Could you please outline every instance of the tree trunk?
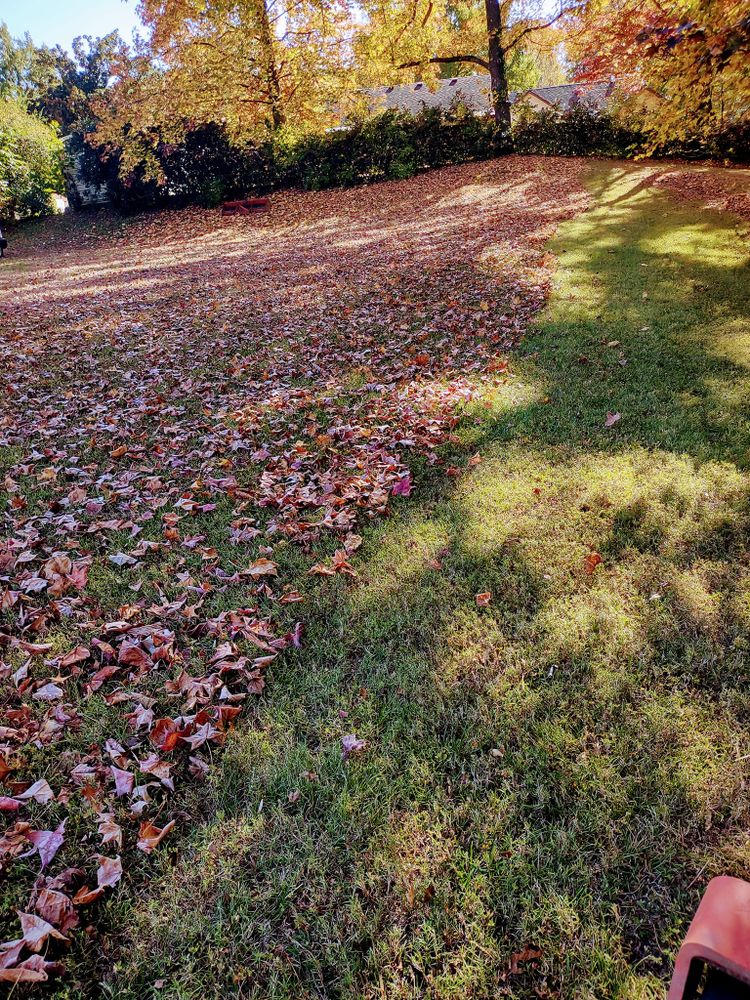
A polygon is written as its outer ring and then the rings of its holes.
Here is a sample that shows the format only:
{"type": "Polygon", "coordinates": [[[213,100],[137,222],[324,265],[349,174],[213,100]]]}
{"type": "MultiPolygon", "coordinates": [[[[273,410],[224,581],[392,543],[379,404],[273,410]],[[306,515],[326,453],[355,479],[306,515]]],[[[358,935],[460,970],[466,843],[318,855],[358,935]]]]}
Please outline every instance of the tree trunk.
{"type": "Polygon", "coordinates": [[[285,121],[278,70],[275,57],[274,38],[268,14],[266,0],[256,0],[254,5],[258,36],[262,55],[262,66],[267,92],[270,111],[271,122],[274,132],[282,127],[285,121]]]}
{"type": "Polygon", "coordinates": [[[499,0],[485,0],[485,4],[488,39],[488,58],[491,87],[491,102],[496,125],[505,131],[510,129],[511,119],[506,68],[505,53],[501,45],[501,33],[502,29],[499,0]]]}

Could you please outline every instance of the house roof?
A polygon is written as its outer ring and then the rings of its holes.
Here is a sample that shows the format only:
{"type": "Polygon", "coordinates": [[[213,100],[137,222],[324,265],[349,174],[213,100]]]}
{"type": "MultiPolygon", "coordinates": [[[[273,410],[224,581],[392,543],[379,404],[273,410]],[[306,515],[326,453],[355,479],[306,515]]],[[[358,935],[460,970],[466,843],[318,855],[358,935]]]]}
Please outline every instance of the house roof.
{"type": "Polygon", "coordinates": [[[600,111],[606,105],[614,88],[614,84],[608,80],[591,84],[584,84],[578,83],[532,89],[522,94],[517,95],[516,99],[521,98],[527,94],[533,94],[552,106],[556,106],[564,110],[579,104],[584,104],[600,111]]]}
{"type": "MultiPolygon", "coordinates": [[[[395,86],[371,88],[368,92],[372,99],[374,107],[379,110],[398,110],[416,113],[427,107],[448,108],[460,102],[476,113],[488,112],[490,108],[490,77],[486,73],[439,80],[433,86],[420,82],[395,86]]],[[[535,88],[522,92],[510,92],[509,97],[511,104],[528,95],[533,95],[552,106],[557,106],[564,110],[578,103],[584,103],[597,109],[604,107],[613,89],[613,83],[606,81],[592,84],[566,84],[557,86],[535,88]]]]}
{"type": "Polygon", "coordinates": [[[385,87],[377,87],[369,90],[375,107],[380,110],[398,110],[414,113],[421,111],[425,107],[434,107],[447,108],[460,102],[471,110],[477,112],[486,112],[490,106],[490,75],[474,75],[469,76],[438,80],[435,85],[429,86],[425,83],[415,83],[385,87]]]}

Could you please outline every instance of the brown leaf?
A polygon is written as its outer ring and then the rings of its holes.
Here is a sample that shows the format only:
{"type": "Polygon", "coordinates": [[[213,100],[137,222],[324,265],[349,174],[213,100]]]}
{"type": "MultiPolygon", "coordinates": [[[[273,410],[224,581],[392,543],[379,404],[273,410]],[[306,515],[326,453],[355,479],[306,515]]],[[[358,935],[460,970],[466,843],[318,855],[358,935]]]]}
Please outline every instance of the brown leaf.
{"type": "Polygon", "coordinates": [[[308,575],[335,576],[336,572],[332,567],[325,566],[324,564],[314,564],[308,572],[308,575]]]}
{"type": "Polygon", "coordinates": [[[150,853],[172,829],[176,822],[173,819],[160,829],[148,821],[141,822],[137,843],[137,847],[146,853],[150,853]]]}
{"type": "Polygon", "coordinates": [[[109,843],[113,843],[120,847],[122,846],[122,828],[114,819],[113,813],[104,812],[98,814],[97,818],[98,822],[98,832],[102,839],[102,845],[109,843]]]}
{"type": "Polygon", "coordinates": [[[278,575],[277,570],[277,564],[265,558],[260,558],[250,565],[244,572],[255,578],[258,578],[269,575],[274,576],[278,575]]]}
{"type": "Polygon", "coordinates": [[[150,655],[136,643],[125,641],[120,648],[118,656],[118,663],[135,667],[139,670],[144,672],[149,671],[153,668],[154,662],[150,655]]]}
{"type": "Polygon", "coordinates": [[[46,921],[58,928],[64,934],[78,925],[78,918],[71,900],[65,893],[48,888],[43,888],[34,905],[36,913],[46,921]]]}
{"type": "Polygon", "coordinates": [[[22,792],[16,793],[15,798],[21,801],[27,801],[31,799],[42,805],[54,800],[54,792],[46,780],[42,778],[36,781],[22,792]]]}
{"type": "Polygon", "coordinates": [[[409,474],[401,478],[392,486],[391,491],[393,495],[398,495],[407,497],[411,494],[413,486],[411,475],[409,474]]]}
{"type": "Polygon", "coordinates": [[[592,551],[584,558],[584,566],[586,573],[590,575],[594,573],[596,569],[603,561],[602,557],[597,551],[592,551]]]}
{"type": "Polygon", "coordinates": [[[98,866],[97,871],[97,882],[99,888],[108,888],[112,887],[118,883],[122,875],[123,870],[120,856],[109,858],[98,854],[97,859],[98,866]]]}
{"type": "Polygon", "coordinates": [[[54,701],[59,700],[64,696],[64,691],[58,686],[51,682],[46,684],[34,691],[32,698],[42,701],[54,701]]]}
{"type": "Polygon", "coordinates": [[[179,728],[173,719],[166,717],[156,721],[149,735],[151,742],[160,749],[166,752],[174,749],[180,737],[179,728]]]}
{"type": "Polygon", "coordinates": [[[103,896],[104,892],[104,887],[97,887],[91,890],[86,884],[78,890],[74,896],[72,901],[75,906],[89,905],[103,896]]]}
{"type": "Polygon", "coordinates": [[[345,760],[352,754],[362,751],[366,746],[366,741],[357,737],[355,733],[345,735],[341,740],[342,748],[342,755],[345,760]]]}
{"type": "Polygon", "coordinates": [[[62,657],[59,662],[60,667],[67,668],[79,663],[86,661],[90,656],[90,650],[84,646],[78,646],[62,657]]]}
{"type": "Polygon", "coordinates": [[[48,961],[39,955],[32,955],[17,965],[8,968],[0,967],[0,982],[19,983],[31,983],[48,981],[49,973],[58,973],[62,971],[61,963],[48,961]]]}
{"type": "Polygon", "coordinates": [[[510,972],[514,975],[518,973],[520,964],[540,959],[543,954],[538,950],[528,947],[510,956],[510,972]]]}
{"type": "Polygon", "coordinates": [[[37,915],[17,911],[21,922],[22,938],[23,942],[28,949],[34,952],[39,952],[49,937],[64,941],[68,939],[51,924],[37,915]]]}

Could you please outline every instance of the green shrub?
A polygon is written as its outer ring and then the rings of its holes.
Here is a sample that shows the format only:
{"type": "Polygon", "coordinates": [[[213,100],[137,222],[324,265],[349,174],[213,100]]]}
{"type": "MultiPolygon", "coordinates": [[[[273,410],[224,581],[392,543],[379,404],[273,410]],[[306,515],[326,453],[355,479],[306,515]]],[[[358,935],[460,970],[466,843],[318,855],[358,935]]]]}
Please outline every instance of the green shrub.
{"type": "Polygon", "coordinates": [[[518,117],[513,126],[513,137],[514,147],[517,152],[547,155],[585,156],[612,156],[629,157],[637,154],[645,148],[646,140],[645,132],[638,125],[583,105],[576,105],[561,113],[551,110],[537,112],[526,108],[518,117]]]}
{"type": "Polygon", "coordinates": [[[62,175],[62,144],[55,128],[27,111],[21,103],[10,99],[0,100],[0,215],[10,219],[41,215],[52,212],[51,194],[65,190],[62,175]]]}
{"type": "Polygon", "coordinates": [[[315,190],[371,183],[382,180],[403,179],[430,168],[486,158],[510,150],[507,137],[498,136],[493,122],[458,109],[447,112],[429,108],[415,116],[391,111],[352,122],[345,127],[301,138],[280,136],[264,144],[239,147],[231,143],[223,126],[214,123],[192,130],[180,146],[157,143],[154,151],[165,180],[160,186],[137,171],[121,178],[117,153],[100,157],[102,178],[108,184],[114,203],[124,210],[132,211],[161,204],[199,204],[211,207],[226,199],[291,187],[315,190]]]}
{"type": "Polygon", "coordinates": [[[750,162],[750,119],[727,124],[721,130],[708,135],[696,135],[668,143],[654,144],[644,124],[636,119],[594,110],[580,104],[562,112],[524,110],[513,124],[513,141],[516,152],[547,155],[634,157],[634,156],[675,157],[690,159],[725,159],[740,163],[750,162]]]}

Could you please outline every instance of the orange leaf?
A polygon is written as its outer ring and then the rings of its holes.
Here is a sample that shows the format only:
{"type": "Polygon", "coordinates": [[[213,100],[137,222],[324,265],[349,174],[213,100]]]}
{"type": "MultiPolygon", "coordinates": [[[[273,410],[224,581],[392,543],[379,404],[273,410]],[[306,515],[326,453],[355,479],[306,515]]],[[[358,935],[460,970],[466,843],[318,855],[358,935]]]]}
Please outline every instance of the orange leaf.
{"type": "Polygon", "coordinates": [[[148,821],[141,822],[137,843],[137,847],[146,853],[150,853],[172,829],[176,823],[172,820],[160,829],[148,821]]]}
{"type": "Polygon", "coordinates": [[[593,574],[598,565],[602,563],[602,557],[598,552],[594,551],[586,555],[584,562],[585,569],[588,574],[593,574]]]}

